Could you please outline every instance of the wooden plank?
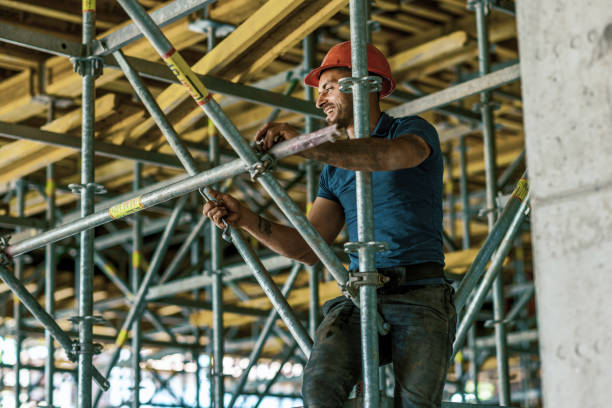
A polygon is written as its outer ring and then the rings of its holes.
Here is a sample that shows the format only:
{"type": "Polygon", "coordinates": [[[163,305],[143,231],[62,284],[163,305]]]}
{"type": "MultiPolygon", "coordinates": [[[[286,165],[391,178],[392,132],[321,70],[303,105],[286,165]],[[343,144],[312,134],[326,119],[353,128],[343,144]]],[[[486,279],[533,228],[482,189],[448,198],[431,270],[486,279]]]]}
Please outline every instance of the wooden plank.
{"type": "MultiPolygon", "coordinates": [[[[43,168],[48,164],[62,159],[75,153],[73,149],[54,147],[41,143],[23,140],[19,140],[0,147],[0,183],[7,182],[24,176],[32,172],[43,168]]],[[[79,108],[42,127],[42,129],[59,133],[65,133],[80,126],[82,112],[79,108]]],[[[114,94],[109,94],[97,99],[95,103],[95,120],[98,121],[110,115],[114,110],[116,103],[116,98],[114,94]]]]}
{"type": "MultiPolygon", "coordinates": [[[[50,18],[77,24],[82,24],[82,18],[81,14],[76,14],[58,10],[48,7],[28,3],[23,1],[5,0],[0,0],[0,6],[26,12],[28,13],[37,14],[50,18]]],[[[108,29],[114,26],[115,24],[111,22],[103,21],[97,18],[96,21],[96,26],[104,29],[108,29]]]]}

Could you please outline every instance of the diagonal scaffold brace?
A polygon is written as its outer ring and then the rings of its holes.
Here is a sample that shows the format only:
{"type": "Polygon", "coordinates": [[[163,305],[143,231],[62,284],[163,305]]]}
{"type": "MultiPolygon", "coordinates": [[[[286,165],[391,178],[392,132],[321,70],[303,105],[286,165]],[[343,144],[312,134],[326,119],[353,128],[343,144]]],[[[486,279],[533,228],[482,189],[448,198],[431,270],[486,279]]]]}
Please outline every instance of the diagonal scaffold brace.
{"type": "MultiPolygon", "coordinates": [[[[182,57],[163,34],[143,8],[135,0],[118,0],[118,2],[143,33],[179,81],[183,84],[197,104],[201,107],[237,154],[247,165],[250,170],[252,178],[257,180],[269,194],[332,275],[345,294],[348,280],[348,272],[328,245],[308,220],[301,210],[292,200],[288,194],[273,176],[266,171],[258,156],[242,137],[239,132],[214,99],[212,95],[182,57]]],[[[248,264],[255,266],[258,262],[254,262],[252,250],[246,247],[242,248],[237,244],[238,251],[246,250],[243,257],[248,264]]],[[[381,333],[385,333],[387,329],[382,318],[378,316],[378,328],[381,333]]],[[[300,338],[295,337],[302,350],[310,347],[304,347],[300,338]]],[[[350,296],[353,303],[358,304],[356,297],[350,296]]],[[[235,230],[229,228],[232,234],[239,235],[235,230]]]]}
{"type": "MultiPolygon", "coordinates": [[[[75,346],[79,343],[72,340],[60,327],[53,318],[38,302],[28,291],[24,285],[17,279],[7,266],[10,261],[2,251],[3,247],[8,244],[6,237],[0,240],[0,277],[30,312],[51,334],[65,350],[69,359],[76,363],[78,354],[75,346]]],[[[110,385],[104,376],[94,367],[92,374],[95,381],[102,389],[107,390],[110,385]]]]}

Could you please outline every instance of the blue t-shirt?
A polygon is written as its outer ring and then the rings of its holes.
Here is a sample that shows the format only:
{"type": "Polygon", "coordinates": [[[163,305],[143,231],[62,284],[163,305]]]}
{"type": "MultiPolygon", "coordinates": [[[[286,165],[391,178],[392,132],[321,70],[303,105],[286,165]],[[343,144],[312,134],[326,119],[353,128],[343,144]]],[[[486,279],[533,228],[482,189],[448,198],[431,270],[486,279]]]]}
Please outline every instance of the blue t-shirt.
{"type": "MultiPolygon", "coordinates": [[[[394,118],[382,112],[372,137],[392,139],[408,134],[417,134],[431,147],[431,153],[427,159],[417,167],[390,171],[372,172],[372,178],[375,240],[387,242],[390,250],[376,253],[376,266],[380,268],[411,265],[426,262],[436,262],[444,265],[444,257],[442,243],[442,190],[443,162],[438,135],[434,127],[425,120],[417,116],[394,118]]],[[[358,241],[355,172],[325,164],[320,179],[318,196],[337,202],[343,207],[350,242],[358,241]]],[[[350,269],[358,269],[358,254],[353,251],[350,255],[350,269]]]]}

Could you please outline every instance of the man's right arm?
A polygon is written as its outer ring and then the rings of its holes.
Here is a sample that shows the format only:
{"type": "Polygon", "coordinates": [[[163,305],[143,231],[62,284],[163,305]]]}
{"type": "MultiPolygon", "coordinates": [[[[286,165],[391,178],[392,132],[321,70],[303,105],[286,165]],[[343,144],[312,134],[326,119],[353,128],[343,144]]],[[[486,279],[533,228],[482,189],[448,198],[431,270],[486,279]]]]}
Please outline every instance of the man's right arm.
{"type": "MultiPolygon", "coordinates": [[[[211,195],[218,201],[211,201],[204,206],[203,213],[211,219],[218,227],[223,228],[223,218],[231,226],[243,229],[276,253],[309,265],[316,263],[318,258],[296,229],[270,221],[256,214],[241,204],[231,196],[211,190],[211,195]]],[[[308,215],[309,220],[329,245],[335,239],[344,224],[344,215],[342,207],[338,203],[321,197],[317,197],[308,215]]]]}

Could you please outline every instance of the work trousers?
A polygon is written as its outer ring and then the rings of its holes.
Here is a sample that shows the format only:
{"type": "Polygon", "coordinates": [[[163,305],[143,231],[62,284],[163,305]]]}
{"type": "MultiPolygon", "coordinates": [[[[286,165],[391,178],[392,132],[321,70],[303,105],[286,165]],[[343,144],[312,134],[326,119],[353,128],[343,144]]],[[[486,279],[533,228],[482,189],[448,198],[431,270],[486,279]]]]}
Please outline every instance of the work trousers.
{"type": "MultiPolygon", "coordinates": [[[[379,311],[391,328],[387,335],[379,337],[379,353],[381,365],[392,362],[395,379],[394,406],[406,408],[440,408],[441,401],[456,329],[456,316],[453,300],[454,290],[449,284],[402,288],[398,293],[378,294],[379,311]]],[[[335,408],[342,407],[353,387],[361,377],[362,370],[359,309],[347,298],[339,297],[326,302],[323,308],[324,318],[316,332],[313,348],[308,362],[304,370],[302,390],[305,408],[335,408]]]]}

